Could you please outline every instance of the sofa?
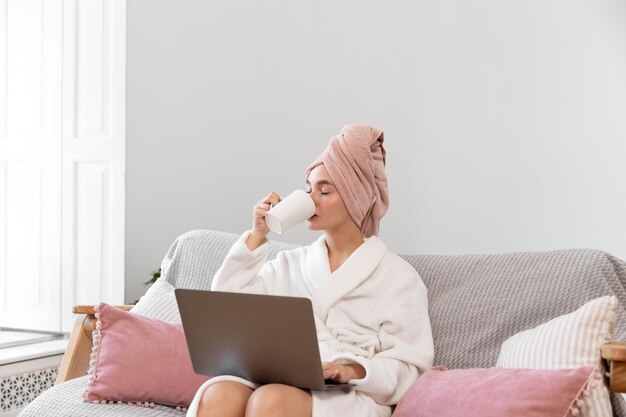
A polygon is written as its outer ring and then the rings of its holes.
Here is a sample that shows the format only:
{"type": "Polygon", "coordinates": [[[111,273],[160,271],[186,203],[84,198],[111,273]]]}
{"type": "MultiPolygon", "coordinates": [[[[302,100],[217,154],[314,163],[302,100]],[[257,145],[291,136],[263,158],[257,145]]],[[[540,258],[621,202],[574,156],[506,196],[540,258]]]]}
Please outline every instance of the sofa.
{"type": "MultiPolygon", "coordinates": [[[[575,310],[589,300],[606,295],[616,296],[618,303],[615,322],[614,341],[626,340],[626,263],[606,252],[590,249],[568,249],[551,251],[490,254],[437,255],[406,254],[401,256],[417,270],[428,289],[430,314],[435,348],[435,365],[445,365],[448,369],[494,367],[502,341],[514,334],[575,310]]],[[[151,408],[114,404],[94,404],[82,401],[81,394],[87,382],[86,370],[91,348],[91,331],[95,326],[92,306],[80,306],[73,309],[78,316],[55,384],[22,410],[19,417],[50,416],[146,416],[182,416],[181,412],[171,407],[159,405],[151,408]]],[[[195,230],[179,236],[173,243],[162,261],[162,277],[177,288],[209,290],[213,276],[239,235],[217,231],[195,230]]],[[[610,377],[611,401],[614,416],[626,417],[626,404],[620,392],[626,391],[626,383],[623,372],[626,359],[621,343],[615,343],[604,355],[608,361],[606,376],[610,377]]],[[[270,260],[280,251],[299,246],[272,240],[270,260]]]]}

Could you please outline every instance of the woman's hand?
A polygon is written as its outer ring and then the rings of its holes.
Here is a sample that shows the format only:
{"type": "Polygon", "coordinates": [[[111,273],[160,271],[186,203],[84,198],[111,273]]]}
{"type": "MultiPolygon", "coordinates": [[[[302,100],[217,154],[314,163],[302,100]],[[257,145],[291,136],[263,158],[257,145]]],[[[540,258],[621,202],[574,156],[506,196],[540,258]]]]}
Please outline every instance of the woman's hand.
{"type": "Polygon", "coordinates": [[[267,235],[270,231],[265,221],[265,216],[272,206],[276,205],[281,201],[281,197],[276,192],[271,192],[270,194],[255,204],[253,211],[253,220],[252,231],[246,242],[246,244],[251,251],[257,248],[263,244],[267,235]]]}
{"type": "Polygon", "coordinates": [[[360,379],[364,378],[366,373],[364,368],[359,364],[355,363],[346,365],[339,365],[332,362],[322,362],[323,375],[324,379],[331,379],[336,382],[341,383],[346,383],[353,379],[360,379]]]}

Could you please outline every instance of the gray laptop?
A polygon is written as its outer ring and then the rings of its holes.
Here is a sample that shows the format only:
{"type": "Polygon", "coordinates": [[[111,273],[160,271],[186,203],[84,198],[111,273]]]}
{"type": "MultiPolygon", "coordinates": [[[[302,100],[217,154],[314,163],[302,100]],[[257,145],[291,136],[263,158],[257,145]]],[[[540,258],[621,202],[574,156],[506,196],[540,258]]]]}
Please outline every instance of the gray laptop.
{"type": "Polygon", "coordinates": [[[280,383],[313,390],[348,390],[355,384],[340,384],[323,378],[321,362],[311,301],[306,298],[180,289],[176,289],[175,293],[194,371],[199,374],[210,376],[235,375],[260,384],[280,383]]]}

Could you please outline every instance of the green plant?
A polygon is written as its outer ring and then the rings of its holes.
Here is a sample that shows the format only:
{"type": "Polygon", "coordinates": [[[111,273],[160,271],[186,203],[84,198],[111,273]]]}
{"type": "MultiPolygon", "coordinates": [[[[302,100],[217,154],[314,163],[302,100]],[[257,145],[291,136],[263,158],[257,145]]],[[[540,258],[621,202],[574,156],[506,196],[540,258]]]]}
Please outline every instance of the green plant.
{"type": "Polygon", "coordinates": [[[161,275],[161,268],[157,269],[159,270],[153,271],[152,272],[152,278],[148,281],[144,282],[144,285],[150,285],[154,283],[161,275]]]}
{"type": "MultiPolygon", "coordinates": [[[[161,275],[161,268],[157,269],[159,270],[153,271],[151,272],[152,276],[152,278],[144,283],[144,285],[150,285],[154,283],[161,275]]],[[[136,303],[140,300],[136,300],[131,304],[133,305],[138,304],[136,303]]]]}

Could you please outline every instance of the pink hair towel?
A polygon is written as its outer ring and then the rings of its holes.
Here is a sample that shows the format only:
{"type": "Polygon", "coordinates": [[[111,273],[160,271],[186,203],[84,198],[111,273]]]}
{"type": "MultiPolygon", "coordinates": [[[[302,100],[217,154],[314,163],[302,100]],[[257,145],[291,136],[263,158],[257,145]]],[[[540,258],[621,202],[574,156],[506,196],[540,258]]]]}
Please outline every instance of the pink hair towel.
{"type": "Polygon", "coordinates": [[[339,135],[332,137],[326,150],[306,170],[307,179],[312,169],[321,164],[324,165],[336,187],[350,215],[365,237],[378,234],[380,220],[386,213],[389,203],[387,179],[385,173],[386,153],[383,146],[384,136],[382,131],[372,126],[364,124],[351,124],[343,127],[339,135]]]}

